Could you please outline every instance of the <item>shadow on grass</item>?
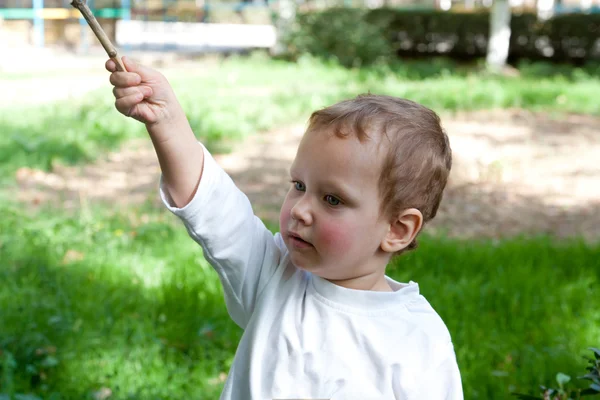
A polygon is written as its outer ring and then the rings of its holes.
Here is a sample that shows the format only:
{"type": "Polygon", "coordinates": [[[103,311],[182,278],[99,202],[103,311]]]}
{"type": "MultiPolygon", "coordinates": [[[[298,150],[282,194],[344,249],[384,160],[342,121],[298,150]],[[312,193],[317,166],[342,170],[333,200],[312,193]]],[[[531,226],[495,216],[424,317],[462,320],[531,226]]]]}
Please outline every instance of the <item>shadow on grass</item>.
{"type": "MultiPolygon", "coordinates": [[[[210,399],[218,397],[222,384],[219,375],[228,369],[241,332],[228,318],[216,275],[209,269],[196,248],[181,254],[181,246],[175,246],[185,234],[162,222],[131,223],[126,216],[98,218],[83,223],[82,215],[58,218],[54,223],[30,220],[25,228],[16,219],[4,218],[0,240],[3,267],[0,271],[0,328],[0,394],[33,393],[43,398],[96,398],[100,390],[110,390],[113,398],[144,399],[150,398],[179,399],[191,398],[210,399]]],[[[56,216],[45,215],[50,220],[56,216]]]]}

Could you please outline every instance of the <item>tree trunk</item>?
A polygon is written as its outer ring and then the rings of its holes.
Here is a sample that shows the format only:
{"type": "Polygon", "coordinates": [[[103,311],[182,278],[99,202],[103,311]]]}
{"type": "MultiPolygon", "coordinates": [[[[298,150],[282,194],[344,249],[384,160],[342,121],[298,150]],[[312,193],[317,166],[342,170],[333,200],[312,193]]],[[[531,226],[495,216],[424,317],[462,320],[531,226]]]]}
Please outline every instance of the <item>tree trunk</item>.
{"type": "Polygon", "coordinates": [[[591,0],[582,0],[580,1],[581,7],[584,11],[588,11],[591,7],[593,3],[593,1],[591,0]]]}
{"type": "Polygon", "coordinates": [[[552,17],[554,13],[554,0],[538,0],[537,5],[537,11],[538,19],[542,20],[546,20],[552,17]]]}
{"type": "Polygon", "coordinates": [[[490,35],[488,43],[486,62],[489,69],[493,71],[499,72],[505,67],[508,56],[511,30],[510,29],[511,10],[508,0],[494,0],[490,16],[490,35]]]}
{"type": "Polygon", "coordinates": [[[296,15],[297,4],[295,0],[280,0],[278,3],[278,12],[277,19],[275,24],[276,28],[277,40],[275,45],[271,54],[278,55],[284,54],[287,50],[284,41],[285,38],[289,33],[292,28],[296,15]]]}

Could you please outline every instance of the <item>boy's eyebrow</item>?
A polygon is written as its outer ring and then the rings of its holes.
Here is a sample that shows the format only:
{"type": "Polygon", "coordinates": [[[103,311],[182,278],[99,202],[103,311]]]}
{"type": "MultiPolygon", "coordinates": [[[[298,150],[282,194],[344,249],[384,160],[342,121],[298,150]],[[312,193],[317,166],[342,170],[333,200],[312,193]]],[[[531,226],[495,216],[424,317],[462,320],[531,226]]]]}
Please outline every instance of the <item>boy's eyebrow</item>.
{"type": "Polygon", "coordinates": [[[355,192],[352,188],[338,182],[329,181],[325,180],[319,183],[324,189],[328,189],[328,191],[332,191],[334,194],[338,194],[343,197],[347,201],[353,201],[359,196],[355,196],[354,193],[355,192]]]}

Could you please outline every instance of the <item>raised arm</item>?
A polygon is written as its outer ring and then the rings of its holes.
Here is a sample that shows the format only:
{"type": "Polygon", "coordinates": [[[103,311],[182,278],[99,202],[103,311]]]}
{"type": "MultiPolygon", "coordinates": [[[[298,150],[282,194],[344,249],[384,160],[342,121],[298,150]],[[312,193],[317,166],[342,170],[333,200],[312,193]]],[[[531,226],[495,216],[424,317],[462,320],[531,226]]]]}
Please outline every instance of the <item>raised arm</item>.
{"type": "Polygon", "coordinates": [[[234,321],[244,328],[252,314],[259,295],[274,273],[282,256],[282,242],[277,242],[274,237],[254,214],[248,198],[237,188],[229,176],[220,168],[212,157],[195,138],[184,112],[166,78],[155,70],[139,65],[124,57],[123,62],[128,72],[117,72],[113,60],[106,61],[106,69],[111,72],[110,82],[114,85],[115,105],[119,112],[144,123],[150,136],[157,154],[162,172],[161,196],[169,209],[181,218],[190,235],[204,249],[204,256],[217,272],[223,285],[228,311],[234,321]]]}
{"type": "Polygon", "coordinates": [[[185,206],[193,197],[201,178],[204,160],[202,147],[198,144],[183,110],[171,86],[165,77],[158,71],[135,63],[129,59],[123,56],[123,62],[128,72],[117,72],[115,62],[109,59],[106,63],[106,69],[111,72],[110,81],[114,86],[113,92],[116,98],[115,105],[118,111],[145,124],[155,149],[163,175],[163,181],[173,204],[179,207],[185,206]]]}

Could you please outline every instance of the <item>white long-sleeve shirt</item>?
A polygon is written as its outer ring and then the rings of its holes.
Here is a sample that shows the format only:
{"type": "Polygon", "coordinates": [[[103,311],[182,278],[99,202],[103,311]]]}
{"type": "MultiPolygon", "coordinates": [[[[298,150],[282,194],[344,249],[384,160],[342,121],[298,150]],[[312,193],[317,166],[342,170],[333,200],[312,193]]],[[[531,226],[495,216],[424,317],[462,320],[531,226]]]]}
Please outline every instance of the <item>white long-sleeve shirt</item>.
{"type": "Polygon", "coordinates": [[[297,268],[291,263],[287,249],[279,233],[273,235],[254,214],[248,199],[204,148],[204,164],[202,176],[197,192],[189,204],[182,208],[171,206],[165,191],[161,187],[161,196],[167,207],[182,220],[192,238],[201,245],[205,257],[217,272],[224,289],[225,301],[230,316],[244,331],[221,397],[226,400],[285,399],[385,400],[390,399],[463,399],[461,380],[450,335],[444,323],[420,292],[416,282],[400,283],[387,278],[393,292],[362,291],[344,288],[297,268]]]}

